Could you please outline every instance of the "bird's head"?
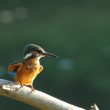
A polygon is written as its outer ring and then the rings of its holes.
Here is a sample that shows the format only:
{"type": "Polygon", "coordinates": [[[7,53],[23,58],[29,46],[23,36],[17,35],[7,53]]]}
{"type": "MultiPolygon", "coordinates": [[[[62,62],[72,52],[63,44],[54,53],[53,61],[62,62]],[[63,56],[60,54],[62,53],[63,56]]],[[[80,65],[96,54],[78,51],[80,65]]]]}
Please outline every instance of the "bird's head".
{"type": "Polygon", "coordinates": [[[35,44],[27,44],[24,48],[24,53],[23,51],[24,57],[24,59],[33,58],[38,58],[39,59],[43,57],[49,57],[47,56],[53,57],[57,57],[57,56],[51,53],[46,52],[43,48],[35,44]]]}

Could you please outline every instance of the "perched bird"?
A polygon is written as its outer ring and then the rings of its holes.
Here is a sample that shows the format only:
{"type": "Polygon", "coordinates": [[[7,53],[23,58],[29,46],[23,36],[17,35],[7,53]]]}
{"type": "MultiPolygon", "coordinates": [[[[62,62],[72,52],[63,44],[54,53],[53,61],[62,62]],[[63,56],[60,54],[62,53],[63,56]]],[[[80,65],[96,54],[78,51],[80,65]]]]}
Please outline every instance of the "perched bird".
{"type": "Polygon", "coordinates": [[[40,64],[40,60],[42,57],[46,57],[50,56],[53,57],[57,57],[56,55],[46,52],[44,49],[39,46],[35,44],[27,44],[24,48],[23,57],[24,57],[22,61],[10,64],[8,67],[8,72],[16,72],[15,78],[15,82],[19,84],[20,84],[20,88],[24,86],[22,85],[25,85],[31,87],[32,91],[34,91],[33,84],[33,82],[37,75],[43,70],[43,66],[40,64]]]}

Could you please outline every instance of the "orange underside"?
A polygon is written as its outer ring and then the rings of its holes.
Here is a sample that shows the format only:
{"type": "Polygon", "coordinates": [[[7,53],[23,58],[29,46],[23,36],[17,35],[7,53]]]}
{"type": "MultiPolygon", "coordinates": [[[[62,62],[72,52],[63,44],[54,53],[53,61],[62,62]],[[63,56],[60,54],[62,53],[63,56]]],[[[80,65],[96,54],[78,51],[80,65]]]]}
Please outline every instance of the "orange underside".
{"type": "Polygon", "coordinates": [[[23,85],[32,85],[33,83],[33,81],[40,72],[40,68],[28,68],[24,66],[21,66],[17,71],[16,78],[16,82],[23,85]]]}
{"type": "Polygon", "coordinates": [[[16,78],[15,79],[16,83],[23,85],[33,85],[33,82],[36,77],[43,69],[44,68],[40,65],[36,64],[32,64],[32,65],[28,63],[30,62],[27,62],[27,64],[18,63],[18,64],[9,65],[8,70],[11,71],[15,70],[16,68],[16,78]]]}

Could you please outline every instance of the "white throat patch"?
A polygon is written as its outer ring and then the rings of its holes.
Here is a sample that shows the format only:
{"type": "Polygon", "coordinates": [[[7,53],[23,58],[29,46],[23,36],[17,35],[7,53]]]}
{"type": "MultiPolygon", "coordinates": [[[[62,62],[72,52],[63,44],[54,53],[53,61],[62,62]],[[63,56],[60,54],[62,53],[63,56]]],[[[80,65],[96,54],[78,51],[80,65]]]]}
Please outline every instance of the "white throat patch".
{"type": "Polygon", "coordinates": [[[33,53],[29,53],[25,55],[24,59],[25,59],[29,58],[32,54],[33,53]]]}
{"type": "MultiPolygon", "coordinates": [[[[25,55],[24,59],[27,59],[32,56],[32,53],[29,53],[25,55]]],[[[36,57],[38,60],[43,57],[45,56],[38,54],[36,54],[37,56],[36,57]]]]}

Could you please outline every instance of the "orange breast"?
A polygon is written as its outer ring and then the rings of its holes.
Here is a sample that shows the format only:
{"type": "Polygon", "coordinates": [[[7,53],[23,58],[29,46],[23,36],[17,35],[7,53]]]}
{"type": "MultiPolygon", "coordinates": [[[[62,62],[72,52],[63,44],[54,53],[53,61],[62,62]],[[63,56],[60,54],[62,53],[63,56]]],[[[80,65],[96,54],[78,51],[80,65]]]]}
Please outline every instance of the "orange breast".
{"type": "Polygon", "coordinates": [[[33,81],[40,72],[42,70],[40,68],[42,67],[40,65],[38,66],[39,65],[31,66],[27,65],[29,66],[25,65],[22,64],[18,69],[16,75],[16,82],[23,85],[32,85],[33,83],[33,81]]]}

